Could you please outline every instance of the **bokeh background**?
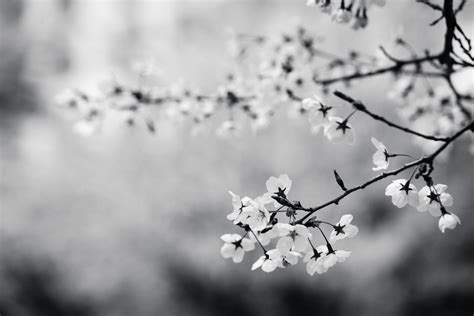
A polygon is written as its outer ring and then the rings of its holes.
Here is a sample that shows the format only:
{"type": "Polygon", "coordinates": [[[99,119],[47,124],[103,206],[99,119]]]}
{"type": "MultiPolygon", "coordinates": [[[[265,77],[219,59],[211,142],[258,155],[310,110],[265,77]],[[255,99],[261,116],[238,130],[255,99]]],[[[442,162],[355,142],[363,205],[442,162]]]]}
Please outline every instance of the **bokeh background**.
{"type": "MultiPolygon", "coordinates": [[[[337,220],[343,213],[352,213],[361,232],[357,238],[342,242],[340,247],[354,252],[349,260],[320,276],[308,277],[303,264],[269,274],[249,269],[260,253],[248,254],[241,265],[220,257],[220,234],[237,231],[224,217],[232,208],[227,190],[254,197],[264,192],[267,177],[287,172],[293,180],[292,197],[310,206],[339,193],[331,171],[336,168],[350,186],[372,176],[370,136],[375,136],[397,151],[420,155],[421,151],[404,135],[358,116],[354,117],[359,142],[353,147],[331,144],[319,136],[312,136],[304,119],[289,119],[284,111],[278,114],[268,128],[256,134],[249,131],[236,140],[219,139],[212,133],[192,136],[187,126],[160,123],[154,136],[142,128],[122,126],[111,127],[88,139],[73,133],[74,116],[53,104],[54,95],[69,87],[90,87],[111,74],[120,78],[134,80],[133,65],[136,61],[154,59],[162,77],[171,83],[182,78],[202,89],[212,91],[228,70],[227,46],[228,28],[247,33],[273,35],[292,27],[297,21],[326,38],[326,49],[344,54],[352,47],[372,54],[380,43],[390,47],[393,37],[401,35],[418,49],[442,47],[443,26],[425,27],[437,16],[415,1],[390,1],[384,9],[374,9],[367,30],[359,32],[331,23],[328,17],[306,7],[303,1],[209,1],[45,1],[6,0],[0,2],[0,164],[0,313],[7,316],[46,315],[295,315],[302,313],[314,315],[471,315],[474,311],[473,160],[467,149],[469,142],[463,139],[452,149],[450,159],[436,166],[435,181],[448,184],[455,201],[452,210],[461,217],[463,225],[442,235],[437,226],[437,219],[409,208],[397,210],[383,193],[388,179],[321,213],[329,220],[337,220]]],[[[394,103],[385,96],[392,82],[389,78],[362,81],[349,90],[395,121],[394,103]]],[[[470,0],[459,19],[472,36],[474,7],[470,0]]]]}

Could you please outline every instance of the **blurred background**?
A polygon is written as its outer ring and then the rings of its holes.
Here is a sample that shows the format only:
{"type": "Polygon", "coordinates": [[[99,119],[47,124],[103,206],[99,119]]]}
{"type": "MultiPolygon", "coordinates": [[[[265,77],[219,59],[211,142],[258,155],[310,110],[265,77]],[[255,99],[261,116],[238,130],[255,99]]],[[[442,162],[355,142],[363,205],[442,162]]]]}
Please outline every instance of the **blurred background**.
{"type": "MultiPolygon", "coordinates": [[[[68,87],[93,87],[103,78],[111,75],[134,81],[133,64],[137,61],[152,59],[169,83],[183,78],[206,92],[219,84],[228,68],[227,45],[228,29],[255,34],[273,35],[300,23],[326,38],[325,48],[344,55],[352,47],[372,54],[381,43],[389,48],[395,36],[401,35],[421,52],[424,47],[438,49],[442,44],[443,26],[426,27],[437,15],[414,1],[390,1],[384,9],[374,8],[366,31],[356,31],[331,23],[328,17],[303,5],[305,1],[221,0],[169,1],[5,0],[0,2],[0,308],[0,315],[296,315],[300,313],[319,315],[472,315],[474,291],[473,160],[467,149],[469,142],[461,139],[454,148],[448,161],[436,165],[435,182],[447,184],[455,202],[452,209],[464,223],[453,231],[441,235],[435,218],[410,208],[396,209],[384,194],[388,179],[321,213],[328,220],[337,221],[343,213],[352,213],[361,232],[357,238],[341,242],[340,248],[354,252],[348,261],[320,276],[308,277],[303,264],[269,274],[249,269],[260,253],[248,253],[240,265],[220,257],[221,234],[238,231],[225,219],[232,206],[227,190],[252,197],[264,193],[266,178],[286,172],[293,180],[292,197],[307,205],[317,204],[340,193],[331,173],[336,168],[349,187],[373,176],[371,136],[375,136],[396,151],[419,156],[421,152],[405,135],[355,115],[354,119],[358,140],[354,147],[334,144],[311,134],[303,118],[290,120],[284,111],[278,114],[268,128],[258,133],[246,132],[236,140],[218,139],[212,132],[192,137],[187,127],[162,123],[154,136],[142,129],[124,126],[104,129],[99,134],[86,139],[73,132],[74,116],[53,104],[54,96],[68,87]]],[[[397,121],[393,103],[385,97],[391,83],[389,78],[362,81],[348,91],[377,107],[377,111],[397,121]]],[[[473,30],[474,5],[469,1],[459,18],[469,36],[473,30]]]]}

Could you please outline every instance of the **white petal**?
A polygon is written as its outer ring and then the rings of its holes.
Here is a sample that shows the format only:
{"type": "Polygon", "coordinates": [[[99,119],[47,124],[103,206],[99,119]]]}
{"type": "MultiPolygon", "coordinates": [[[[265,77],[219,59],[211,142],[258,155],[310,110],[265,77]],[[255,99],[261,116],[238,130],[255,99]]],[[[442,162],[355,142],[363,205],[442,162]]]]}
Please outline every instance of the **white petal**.
{"type": "Polygon", "coordinates": [[[272,260],[267,260],[263,263],[262,268],[263,271],[268,273],[274,271],[276,269],[277,265],[277,263],[272,260]]]}
{"type": "Polygon", "coordinates": [[[306,238],[311,238],[312,235],[311,234],[309,230],[306,226],[299,224],[298,223],[295,227],[295,230],[297,234],[302,236],[306,238]]]}
{"type": "MultiPolygon", "coordinates": [[[[225,234],[221,236],[221,240],[227,243],[231,243],[235,241],[236,241],[234,234],[225,234]]],[[[240,238],[240,236],[237,237],[240,238]]]]}
{"type": "Polygon", "coordinates": [[[247,238],[244,238],[241,243],[242,247],[244,251],[250,251],[255,249],[255,242],[247,238]]]}
{"type": "Polygon", "coordinates": [[[352,238],[357,235],[358,231],[358,227],[354,225],[348,225],[348,226],[344,228],[345,233],[345,237],[348,238],[352,238]]]}
{"type": "Polygon", "coordinates": [[[293,239],[290,237],[283,237],[279,239],[276,246],[278,250],[279,250],[282,252],[286,252],[290,250],[293,245],[293,239]]]}
{"type": "Polygon", "coordinates": [[[238,263],[242,261],[244,256],[244,250],[240,247],[236,249],[233,256],[232,255],[233,261],[234,263],[238,263]]]}
{"type": "Polygon", "coordinates": [[[262,256],[252,265],[251,270],[255,270],[261,267],[264,262],[266,258],[265,256],[262,256]]]}
{"type": "Polygon", "coordinates": [[[353,216],[350,214],[346,214],[342,216],[339,222],[340,225],[342,226],[350,224],[353,219],[353,216]]]}
{"type": "Polygon", "coordinates": [[[376,139],[377,138],[372,137],[371,140],[372,144],[379,150],[383,152],[384,151],[386,150],[386,146],[381,142],[376,139]]]}
{"type": "Polygon", "coordinates": [[[299,235],[295,237],[294,244],[294,248],[296,251],[300,251],[300,252],[304,251],[307,247],[308,243],[308,241],[307,237],[301,236],[299,235]]]}
{"type": "Polygon", "coordinates": [[[229,258],[233,256],[235,251],[235,246],[232,244],[225,243],[221,248],[221,255],[225,258],[229,258]]]}

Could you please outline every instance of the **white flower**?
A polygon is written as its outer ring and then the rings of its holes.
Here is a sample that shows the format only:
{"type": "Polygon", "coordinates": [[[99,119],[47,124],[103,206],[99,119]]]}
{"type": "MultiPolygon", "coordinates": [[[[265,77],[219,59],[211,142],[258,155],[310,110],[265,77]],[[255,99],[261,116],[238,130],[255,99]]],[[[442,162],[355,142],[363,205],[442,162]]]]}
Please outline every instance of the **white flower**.
{"type": "Polygon", "coordinates": [[[277,262],[277,266],[281,268],[285,268],[290,265],[296,265],[298,261],[298,258],[301,257],[301,254],[295,251],[289,251],[285,252],[282,252],[281,256],[279,259],[275,259],[277,262]]]}
{"type": "Polygon", "coordinates": [[[311,131],[315,134],[319,133],[319,131],[329,124],[329,120],[328,119],[329,111],[332,107],[324,105],[316,95],[311,98],[305,98],[302,102],[304,107],[308,109],[309,113],[308,119],[311,126],[311,131]]]}
{"type": "Polygon", "coordinates": [[[274,271],[277,267],[281,259],[282,255],[279,249],[273,249],[268,251],[267,251],[265,255],[260,257],[256,262],[252,265],[251,270],[253,270],[257,269],[261,267],[263,271],[264,271],[268,273],[274,271]]]}
{"type": "Polygon", "coordinates": [[[333,250],[332,248],[330,252],[327,247],[323,245],[318,247],[317,250],[322,253],[319,264],[320,266],[319,270],[323,273],[327,272],[328,269],[332,267],[338,262],[343,262],[350,256],[351,252],[346,251],[342,250],[333,250]]]}
{"type": "Polygon", "coordinates": [[[291,249],[302,252],[307,248],[308,244],[308,238],[311,238],[311,234],[306,226],[300,224],[294,225],[283,223],[279,223],[276,225],[282,237],[278,241],[276,247],[278,249],[282,252],[287,252],[291,249]]]}
{"type": "Polygon", "coordinates": [[[291,188],[292,182],[288,175],[286,174],[282,174],[278,178],[271,176],[266,182],[266,186],[268,193],[272,194],[273,195],[278,195],[278,193],[283,192],[287,196],[291,188]]]}
{"type": "Polygon", "coordinates": [[[242,221],[243,217],[242,215],[245,208],[246,207],[250,204],[251,200],[249,197],[245,197],[241,199],[239,195],[234,194],[231,190],[229,193],[232,197],[233,212],[227,215],[227,219],[233,221],[235,225],[236,224],[242,221]]]}
{"type": "Polygon", "coordinates": [[[251,200],[249,205],[243,211],[241,216],[241,222],[248,225],[253,231],[260,231],[266,228],[267,224],[269,223],[270,215],[269,211],[266,209],[262,200],[257,198],[258,199],[251,200]]]}
{"type": "Polygon", "coordinates": [[[371,140],[372,144],[376,147],[377,151],[374,154],[372,158],[373,158],[373,163],[377,166],[373,168],[374,171],[383,170],[387,169],[389,165],[389,154],[386,147],[383,143],[372,137],[371,140]]]}
{"type": "Polygon", "coordinates": [[[445,213],[440,216],[439,222],[438,224],[440,229],[443,234],[447,228],[449,229],[453,229],[458,225],[456,224],[461,224],[461,222],[458,216],[453,213],[445,213]]]}
{"type": "Polygon", "coordinates": [[[312,276],[316,271],[318,274],[322,274],[328,270],[324,271],[324,268],[321,263],[321,259],[324,254],[322,250],[324,250],[319,247],[315,249],[311,247],[310,251],[307,252],[303,260],[303,261],[307,263],[306,268],[308,274],[312,276]],[[320,249],[321,251],[317,250],[320,249]]]}
{"type": "Polygon", "coordinates": [[[324,134],[330,141],[335,142],[346,142],[351,145],[355,143],[355,135],[353,131],[352,127],[348,122],[348,121],[338,117],[332,116],[334,117],[329,117],[329,124],[325,127],[324,134]]]}
{"type": "Polygon", "coordinates": [[[385,192],[385,196],[392,196],[392,203],[399,208],[401,208],[408,204],[409,204],[415,207],[418,205],[418,196],[416,187],[413,184],[409,183],[408,184],[406,179],[399,179],[391,181],[393,182],[387,186],[385,192]]]}
{"type": "Polygon", "coordinates": [[[436,217],[441,215],[441,203],[444,207],[453,205],[453,199],[450,194],[445,192],[447,188],[447,185],[441,184],[435,184],[434,189],[426,186],[421,189],[418,194],[419,198],[419,202],[418,211],[423,212],[429,211],[432,216],[436,217]]]}
{"type": "Polygon", "coordinates": [[[254,242],[247,238],[243,238],[238,234],[225,234],[220,237],[225,242],[221,249],[221,255],[225,258],[232,258],[235,263],[242,262],[245,252],[253,250],[255,246],[254,242]]]}
{"type": "Polygon", "coordinates": [[[339,222],[334,226],[334,230],[331,232],[330,239],[331,243],[333,243],[337,241],[346,238],[351,238],[355,236],[358,232],[358,228],[354,225],[350,224],[353,218],[354,217],[350,214],[346,214],[341,217],[341,218],[339,222]]]}

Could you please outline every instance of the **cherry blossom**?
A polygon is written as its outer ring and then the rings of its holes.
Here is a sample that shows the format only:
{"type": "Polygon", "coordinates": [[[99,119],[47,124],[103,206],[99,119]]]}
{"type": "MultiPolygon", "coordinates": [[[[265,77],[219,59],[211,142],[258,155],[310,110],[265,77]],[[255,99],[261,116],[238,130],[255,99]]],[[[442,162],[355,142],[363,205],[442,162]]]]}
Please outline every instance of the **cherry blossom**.
{"type": "Polygon", "coordinates": [[[333,243],[339,240],[346,238],[353,238],[358,232],[358,230],[357,226],[350,224],[353,218],[354,217],[350,214],[346,214],[341,217],[341,218],[339,222],[335,225],[334,224],[334,229],[331,233],[330,238],[330,242],[333,243]]]}
{"type": "Polygon", "coordinates": [[[438,226],[442,233],[444,233],[446,229],[453,229],[458,225],[456,224],[461,224],[461,222],[458,216],[453,213],[450,213],[446,212],[440,216],[438,226]]]}
{"type": "Polygon", "coordinates": [[[229,191],[229,193],[232,197],[233,212],[227,215],[227,219],[233,221],[235,225],[236,224],[242,221],[243,217],[242,215],[243,213],[244,208],[250,205],[251,199],[252,198],[246,197],[242,198],[231,191],[229,191]]]}
{"type": "Polygon", "coordinates": [[[351,124],[348,123],[347,119],[341,119],[343,118],[332,116],[334,117],[329,117],[329,123],[326,127],[324,131],[325,136],[332,142],[345,142],[351,145],[355,143],[355,135],[352,128],[351,124]]]}
{"type": "Polygon", "coordinates": [[[278,260],[276,258],[277,266],[281,268],[285,268],[290,265],[296,265],[298,262],[299,257],[301,257],[301,253],[294,251],[284,251],[286,252],[281,252],[281,256],[278,260]]]}
{"type": "Polygon", "coordinates": [[[313,276],[316,271],[318,274],[322,274],[328,270],[325,271],[323,266],[321,263],[321,259],[324,253],[325,249],[326,248],[321,248],[321,246],[320,246],[316,248],[311,247],[309,251],[306,254],[303,260],[303,261],[307,263],[306,268],[308,274],[312,276],[313,276]]]}
{"type": "Polygon", "coordinates": [[[252,265],[251,270],[255,270],[261,267],[263,271],[268,273],[274,271],[278,266],[282,259],[282,254],[280,250],[277,249],[273,249],[268,251],[262,256],[252,265]]]}
{"type": "Polygon", "coordinates": [[[283,223],[277,223],[278,228],[281,237],[278,241],[276,247],[282,252],[286,252],[291,249],[302,252],[307,248],[308,244],[308,238],[311,238],[311,234],[306,226],[300,224],[294,225],[283,223]]]}
{"type": "Polygon", "coordinates": [[[308,119],[311,126],[311,131],[315,134],[319,133],[319,131],[327,126],[329,122],[328,118],[329,116],[329,112],[332,108],[332,107],[324,105],[316,95],[311,98],[307,98],[302,101],[305,107],[309,109],[309,114],[308,119]]]}
{"type": "Polygon", "coordinates": [[[387,169],[389,165],[389,154],[386,147],[383,143],[372,137],[371,140],[372,144],[376,147],[377,151],[373,154],[373,163],[377,166],[373,168],[374,171],[383,170],[387,169]]]}
{"type": "Polygon", "coordinates": [[[391,181],[393,182],[387,186],[385,192],[385,196],[392,196],[392,203],[399,208],[401,208],[408,204],[417,207],[418,205],[418,195],[417,188],[411,183],[405,179],[399,179],[391,181]]]}
{"type": "Polygon", "coordinates": [[[447,185],[441,184],[437,184],[433,187],[425,186],[418,192],[419,200],[418,211],[423,212],[429,211],[432,216],[437,217],[441,215],[441,206],[453,206],[453,199],[450,194],[445,192],[447,188],[447,185]]]}
{"type": "Polygon", "coordinates": [[[319,264],[320,266],[319,270],[323,273],[327,272],[328,269],[332,267],[338,262],[343,262],[350,256],[351,252],[346,251],[342,250],[335,250],[331,248],[329,250],[328,247],[323,245],[324,246],[319,246],[317,250],[321,252],[322,253],[319,264]]]}
{"type": "Polygon", "coordinates": [[[256,231],[260,231],[266,228],[266,227],[269,222],[270,214],[266,208],[264,204],[262,199],[255,199],[250,201],[250,204],[246,207],[242,213],[242,218],[241,222],[249,226],[252,230],[256,231]]]}
{"type": "Polygon", "coordinates": [[[247,238],[243,238],[238,234],[225,234],[221,236],[222,241],[224,241],[224,244],[221,249],[221,255],[225,258],[232,258],[233,262],[235,263],[242,262],[245,252],[253,250],[256,247],[253,241],[247,238]]]}
{"type": "Polygon", "coordinates": [[[271,176],[266,182],[266,187],[269,194],[273,195],[277,195],[281,193],[288,195],[289,192],[291,188],[292,182],[288,175],[286,174],[281,174],[278,178],[271,176]]]}

